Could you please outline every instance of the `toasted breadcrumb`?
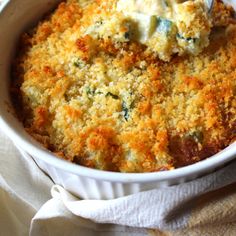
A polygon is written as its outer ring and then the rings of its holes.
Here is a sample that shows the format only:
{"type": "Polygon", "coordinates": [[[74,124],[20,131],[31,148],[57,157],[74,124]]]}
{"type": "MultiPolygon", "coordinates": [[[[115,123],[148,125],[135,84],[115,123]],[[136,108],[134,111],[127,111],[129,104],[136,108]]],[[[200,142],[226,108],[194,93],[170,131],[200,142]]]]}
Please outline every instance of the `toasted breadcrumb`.
{"type": "MultiPolygon", "coordinates": [[[[20,52],[15,61],[14,72],[14,78],[11,89],[16,110],[26,129],[31,135],[58,156],[78,164],[98,169],[125,172],[150,172],[168,170],[191,164],[211,156],[223,149],[236,139],[236,26],[230,24],[230,12],[222,5],[215,6],[215,24],[221,26],[229,25],[225,28],[216,28],[211,35],[210,44],[204,51],[197,56],[191,56],[173,57],[169,63],[159,60],[146,46],[134,41],[126,42],[117,42],[110,38],[94,38],[90,35],[83,33],[100,14],[109,14],[113,1],[104,0],[88,1],[69,0],[60,4],[53,14],[37,26],[33,32],[23,34],[20,46],[20,52]]],[[[215,3],[221,4],[220,0],[215,3]]]]}

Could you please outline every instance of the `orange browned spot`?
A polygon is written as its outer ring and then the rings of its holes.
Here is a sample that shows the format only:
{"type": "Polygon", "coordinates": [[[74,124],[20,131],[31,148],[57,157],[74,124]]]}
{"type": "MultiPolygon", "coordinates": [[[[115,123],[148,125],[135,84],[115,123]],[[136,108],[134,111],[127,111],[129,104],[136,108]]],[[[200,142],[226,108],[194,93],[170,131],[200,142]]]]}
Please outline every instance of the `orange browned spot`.
{"type": "Polygon", "coordinates": [[[76,45],[78,49],[82,52],[82,58],[83,60],[88,62],[96,53],[97,51],[96,45],[97,46],[95,41],[90,35],[86,35],[76,40],[76,45]]]}
{"type": "Polygon", "coordinates": [[[128,54],[124,55],[123,59],[121,60],[121,64],[124,69],[124,70],[128,71],[129,70],[134,66],[137,61],[137,60],[136,56],[132,53],[130,54],[128,54]]]}
{"type": "Polygon", "coordinates": [[[129,31],[129,27],[127,26],[126,25],[128,24],[125,24],[125,21],[122,25],[121,23],[120,30],[120,32],[124,33],[129,31]]]}
{"type": "Polygon", "coordinates": [[[161,76],[160,69],[161,68],[157,68],[152,65],[148,67],[147,70],[150,75],[150,80],[153,81],[160,79],[160,74],[161,76]]]}
{"type": "Polygon", "coordinates": [[[41,29],[39,29],[41,32],[40,37],[39,35],[38,41],[43,41],[47,39],[48,37],[53,31],[50,24],[48,23],[44,23],[41,25],[41,29]]]}
{"type": "Polygon", "coordinates": [[[99,45],[99,49],[103,51],[108,54],[112,55],[116,55],[118,53],[119,49],[116,48],[114,44],[111,40],[101,40],[99,45]]]}
{"type": "Polygon", "coordinates": [[[153,95],[152,88],[151,90],[150,86],[146,85],[142,88],[141,93],[142,95],[147,98],[151,98],[153,95]]]}
{"type": "Polygon", "coordinates": [[[82,11],[81,9],[76,2],[77,1],[75,1],[70,4],[63,2],[60,4],[57,10],[53,15],[51,20],[54,31],[54,32],[58,32],[56,31],[62,32],[66,30],[66,28],[73,26],[74,23],[82,17],[82,11]]]}
{"type": "Polygon", "coordinates": [[[58,71],[57,71],[56,75],[58,79],[59,78],[64,77],[65,76],[65,72],[62,70],[58,71]]]}
{"type": "Polygon", "coordinates": [[[74,121],[75,121],[81,118],[83,114],[83,112],[81,110],[75,109],[72,107],[67,105],[64,107],[66,111],[68,116],[74,121]]]}
{"type": "Polygon", "coordinates": [[[40,106],[36,108],[34,112],[34,126],[36,126],[39,130],[43,129],[46,124],[48,120],[48,111],[46,107],[45,107],[40,106]]]}
{"type": "Polygon", "coordinates": [[[151,82],[153,88],[155,92],[159,92],[163,91],[164,88],[162,82],[159,80],[155,80],[151,82]]]}
{"type": "Polygon", "coordinates": [[[105,161],[104,162],[103,164],[105,169],[109,169],[115,171],[119,170],[119,163],[121,160],[122,154],[122,150],[120,146],[116,143],[115,139],[116,135],[114,129],[113,129],[109,127],[101,126],[92,130],[87,139],[87,145],[89,152],[101,152],[105,161]]]}
{"type": "Polygon", "coordinates": [[[158,131],[156,135],[156,139],[157,143],[156,147],[158,150],[159,151],[166,151],[169,143],[168,138],[168,134],[166,130],[162,131],[158,131]]]}
{"type": "Polygon", "coordinates": [[[91,43],[92,39],[93,40],[91,36],[89,35],[87,35],[83,37],[76,40],[76,44],[79,50],[85,53],[89,52],[91,43]]]}
{"type": "Polygon", "coordinates": [[[88,142],[88,146],[89,150],[93,151],[104,150],[108,148],[108,140],[103,137],[103,136],[95,134],[93,134],[89,137],[88,142]]]}
{"type": "Polygon", "coordinates": [[[206,126],[208,129],[213,127],[217,125],[220,125],[220,119],[219,121],[220,116],[217,116],[218,111],[217,107],[218,109],[218,104],[216,102],[210,101],[208,102],[204,105],[204,109],[206,113],[206,126]]]}
{"type": "Polygon", "coordinates": [[[226,104],[229,103],[234,96],[233,89],[233,85],[232,80],[228,81],[227,80],[223,83],[221,83],[219,84],[220,90],[218,91],[218,95],[219,99],[223,99],[226,104]]]}
{"type": "Polygon", "coordinates": [[[151,110],[152,106],[150,102],[151,101],[144,101],[140,103],[139,102],[138,108],[140,113],[145,114],[149,114],[151,110]]]}
{"type": "MultiPolygon", "coordinates": [[[[71,83],[69,79],[65,77],[61,78],[60,78],[54,86],[51,91],[51,96],[55,98],[55,97],[60,98],[62,98],[64,95],[67,89],[70,85],[70,83],[71,83]]],[[[53,82],[52,80],[51,82],[53,82]]],[[[50,84],[51,86],[51,83],[50,84]]]]}
{"type": "Polygon", "coordinates": [[[53,69],[49,66],[44,66],[43,71],[48,74],[54,75],[53,69]]]}
{"type": "Polygon", "coordinates": [[[87,141],[88,143],[88,148],[91,150],[107,150],[113,141],[113,139],[115,136],[115,132],[112,128],[102,126],[104,127],[100,127],[96,128],[91,132],[89,137],[87,141]]]}
{"type": "Polygon", "coordinates": [[[102,1],[103,0],[95,0],[95,2],[99,5],[101,5],[102,1]]]}
{"type": "Polygon", "coordinates": [[[194,76],[187,76],[183,77],[183,80],[186,85],[191,89],[201,89],[203,86],[203,82],[196,77],[194,76]]]}
{"type": "Polygon", "coordinates": [[[140,132],[127,133],[123,135],[122,136],[122,141],[128,144],[129,148],[136,151],[139,155],[144,155],[146,160],[152,160],[152,162],[155,158],[154,153],[153,154],[151,150],[152,144],[152,139],[154,139],[154,136],[147,131],[138,131],[140,132]]]}

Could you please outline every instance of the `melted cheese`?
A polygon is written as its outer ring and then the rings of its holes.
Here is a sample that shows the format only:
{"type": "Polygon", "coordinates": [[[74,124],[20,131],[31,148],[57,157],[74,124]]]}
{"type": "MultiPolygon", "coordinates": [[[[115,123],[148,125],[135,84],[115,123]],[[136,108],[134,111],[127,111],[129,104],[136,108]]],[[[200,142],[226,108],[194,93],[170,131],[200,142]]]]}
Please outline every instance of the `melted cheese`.
{"type": "Polygon", "coordinates": [[[119,0],[117,3],[117,10],[122,13],[127,17],[132,19],[136,23],[137,29],[133,29],[136,33],[137,31],[135,40],[147,45],[150,49],[156,52],[161,59],[165,60],[169,60],[172,54],[178,53],[180,55],[184,53],[198,54],[204,47],[208,46],[208,39],[211,29],[211,17],[208,13],[208,9],[204,0],[196,0],[194,1],[190,0],[186,1],[178,0],[119,0]]]}
{"type": "Polygon", "coordinates": [[[119,0],[117,4],[117,9],[124,12],[131,13],[135,12],[138,13],[142,13],[148,15],[156,15],[165,17],[166,16],[171,13],[171,7],[169,7],[169,2],[165,0],[119,0]]]}

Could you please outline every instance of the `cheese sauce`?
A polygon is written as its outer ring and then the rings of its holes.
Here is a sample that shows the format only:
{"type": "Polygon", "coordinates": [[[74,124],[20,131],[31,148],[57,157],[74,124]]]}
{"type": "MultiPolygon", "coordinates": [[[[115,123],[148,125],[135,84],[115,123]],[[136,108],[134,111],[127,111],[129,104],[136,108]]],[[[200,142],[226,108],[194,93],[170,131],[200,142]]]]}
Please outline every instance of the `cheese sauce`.
{"type": "Polygon", "coordinates": [[[167,61],[170,59],[173,54],[177,53],[181,55],[184,53],[198,54],[204,47],[208,46],[208,39],[211,29],[211,18],[204,0],[187,1],[169,0],[119,0],[117,3],[117,10],[123,13],[127,17],[133,20],[136,24],[137,28],[132,30],[140,32],[133,35],[138,35],[135,40],[147,45],[152,51],[156,52],[161,59],[167,61]]]}
{"type": "Polygon", "coordinates": [[[131,12],[142,13],[148,15],[156,15],[165,17],[166,16],[172,13],[171,11],[172,7],[172,5],[175,2],[164,0],[121,0],[117,2],[117,9],[120,11],[131,13],[131,12]],[[171,2],[171,6],[170,4],[171,2]]]}

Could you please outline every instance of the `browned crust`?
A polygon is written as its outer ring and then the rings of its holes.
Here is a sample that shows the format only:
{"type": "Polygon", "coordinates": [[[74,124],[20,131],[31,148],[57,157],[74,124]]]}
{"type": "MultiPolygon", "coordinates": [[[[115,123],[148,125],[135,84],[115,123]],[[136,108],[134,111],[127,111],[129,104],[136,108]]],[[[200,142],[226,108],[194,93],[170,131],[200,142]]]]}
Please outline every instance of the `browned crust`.
{"type": "MultiPolygon", "coordinates": [[[[50,111],[49,106],[55,99],[64,100],[73,80],[64,68],[53,67],[48,60],[38,67],[33,67],[31,62],[34,58],[30,54],[33,46],[44,44],[48,38],[57,40],[57,33],[61,34],[69,28],[79,30],[82,24],[87,25],[88,21],[83,21],[83,16],[87,14],[99,14],[98,6],[105,1],[97,0],[84,13],[76,1],[62,2],[53,15],[47,20],[41,22],[33,34],[23,34],[20,53],[15,62],[14,79],[11,90],[17,112],[30,134],[58,156],[89,167],[115,171],[146,172],[165,170],[191,164],[208,157],[223,149],[236,139],[236,102],[235,97],[236,89],[236,30],[232,25],[225,36],[212,40],[211,44],[201,55],[194,57],[175,57],[168,63],[161,62],[142,45],[137,43],[124,43],[117,45],[110,40],[95,40],[88,35],[77,38],[73,45],[73,50],[78,53],[85,63],[91,64],[96,63],[106,64],[108,60],[112,60],[112,65],[128,73],[138,70],[143,75],[144,85],[136,88],[138,99],[132,112],[132,124],[122,121],[122,128],[117,128],[120,122],[112,118],[101,119],[90,118],[82,107],[74,107],[68,104],[61,107],[67,119],[62,135],[68,141],[64,143],[54,138],[56,132],[53,128],[53,122],[57,113],[50,111]],[[31,80],[44,91],[48,89],[50,93],[48,100],[43,104],[32,108],[29,99],[22,89],[23,83],[31,80]],[[125,159],[126,151],[124,144],[138,156],[137,167],[125,159]],[[193,112],[177,107],[191,99],[195,95],[194,105],[188,107],[193,112]],[[95,124],[83,125],[77,130],[73,129],[73,124],[79,121],[86,122],[91,119],[95,124]],[[167,164],[156,166],[156,158],[163,155],[167,160],[167,164]],[[185,112],[189,113],[190,120],[185,118],[185,112]],[[141,65],[143,61],[146,65],[144,70],[141,65]],[[96,158],[90,158],[93,152],[96,158]],[[102,164],[96,165],[102,160],[102,164]]],[[[232,10],[224,6],[217,0],[215,19],[217,25],[228,25],[232,10]]],[[[118,101],[114,100],[114,106],[118,106],[118,101]]]]}

